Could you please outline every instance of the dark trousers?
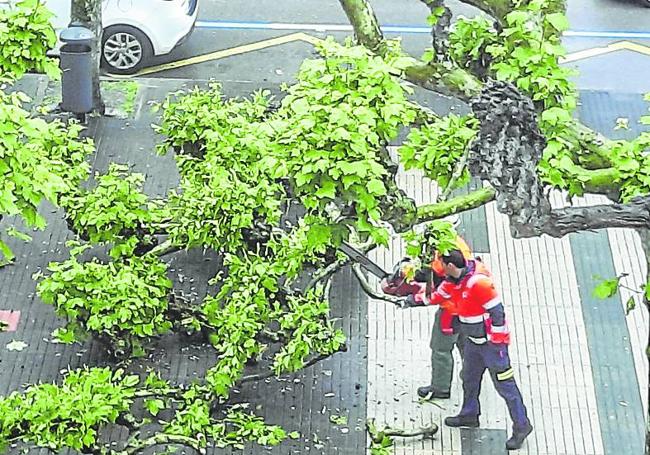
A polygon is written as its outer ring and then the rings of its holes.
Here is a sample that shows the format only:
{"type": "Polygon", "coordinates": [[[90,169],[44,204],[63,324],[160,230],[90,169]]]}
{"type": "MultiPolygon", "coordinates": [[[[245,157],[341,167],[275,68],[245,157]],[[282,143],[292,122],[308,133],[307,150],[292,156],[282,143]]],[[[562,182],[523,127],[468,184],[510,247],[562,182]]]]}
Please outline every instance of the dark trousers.
{"type": "Polygon", "coordinates": [[[487,368],[497,391],[506,402],[515,431],[525,428],[529,425],[529,421],[522,397],[514,378],[514,372],[510,364],[507,345],[490,343],[480,344],[467,340],[464,345],[462,378],[464,395],[462,408],[460,412],[462,416],[478,417],[480,413],[480,404],[479,399],[482,377],[487,368]]]}

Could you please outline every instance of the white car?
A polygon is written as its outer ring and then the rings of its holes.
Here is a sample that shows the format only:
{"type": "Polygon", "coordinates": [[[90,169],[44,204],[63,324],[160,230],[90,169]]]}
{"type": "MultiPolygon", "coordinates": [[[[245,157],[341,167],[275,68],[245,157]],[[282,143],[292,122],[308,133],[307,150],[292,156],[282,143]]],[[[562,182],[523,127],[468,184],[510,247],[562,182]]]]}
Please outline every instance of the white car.
{"type": "MultiPolygon", "coordinates": [[[[151,57],[167,54],[186,39],[192,31],[198,15],[198,0],[102,0],[102,20],[103,32],[101,45],[102,51],[101,65],[106,71],[116,74],[132,74],[141,69],[151,57]]],[[[44,0],[43,2],[55,15],[52,22],[57,34],[69,25],[70,19],[71,0],[44,0]]],[[[18,0],[0,0],[0,4],[9,2],[13,3],[18,0]]]]}

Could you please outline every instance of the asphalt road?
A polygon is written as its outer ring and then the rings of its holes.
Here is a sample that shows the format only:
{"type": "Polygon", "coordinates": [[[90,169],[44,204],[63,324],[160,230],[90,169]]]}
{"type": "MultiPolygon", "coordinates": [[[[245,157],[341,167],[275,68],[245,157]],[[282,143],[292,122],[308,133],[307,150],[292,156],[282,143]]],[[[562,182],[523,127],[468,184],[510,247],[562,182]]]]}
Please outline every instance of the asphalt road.
{"type": "MultiPolygon", "coordinates": [[[[181,60],[301,31],[320,38],[331,35],[340,40],[351,34],[344,26],[350,26],[337,0],[201,0],[198,26],[188,41],[168,55],[157,59],[155,65],[181,60]]],[[[650,8],[643,7],[638,0],[569,0],[568,13],[571,29],[564,41],[569,53],[594,48],[605,48],[613,43],[623,41],[644,47],[650,55],[650,8]]],[[[159,77],[248,81],[261,86],[291,81],[302,60],[313,55],[313,46],[305,42],[297,41],[288,44],[155,73],[159,77]]],[[[576,80],[579,88],[584,89],[639,93],[650,92],[650,56],[639,52],[638,48],[606,52],[568,64],[581,72],[576,80]]],[[[428,10],[419,0],[374,0],[372,5],[382,25],[396,27],[398,32],[385,33],[390,37],[400,36],[405,49],[413,55],[419,55],[431,44],[425,27],[428,10]]],[[[478,13],[476,9],[455,1],[449,1],[454,14],[470,17],[478,13]]]]}

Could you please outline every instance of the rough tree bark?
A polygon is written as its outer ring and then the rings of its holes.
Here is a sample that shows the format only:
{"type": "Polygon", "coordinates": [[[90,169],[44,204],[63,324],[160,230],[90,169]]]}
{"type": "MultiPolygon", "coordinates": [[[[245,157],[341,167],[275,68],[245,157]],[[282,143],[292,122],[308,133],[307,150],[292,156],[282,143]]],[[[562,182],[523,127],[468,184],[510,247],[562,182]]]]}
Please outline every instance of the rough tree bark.
{"type": "Polygon", "coordinates": [[[354,20],[353,26],[356,40],[365,47],[376,53],[382,55],[386,50],[383,35],[375,14],[370,5],[366,0],[341,0],[341,4],[351,23],[354,20]]]}
{"type": "MultiPolygon", "coordinates": [[[[497,202],[499,210],[511,217],[511,230],[514,237],[527,237],[538,236],[545,233],[556,237],[582,230],[614,227],[645,228],[649,226],[650,216],[650,197],[640,197],[627,204],[617,204],[579,208],[575,207],[552,211],[541,182],[537,176],[536,167],[544,147],[544,139],[537,128],[536,113],[531,101],[513,88],[506,90],[505,85],[496,86],[492,83],[486,87],[480,80],[464,70],[448,64],[415,64],[406,71],[405,78],[425,88],[469,102],[482,124],[482,136],[474,141],[476,154],[473,174],[491,183],[497,191],[497,202]],[[500,114],[490,113],[490,106],[479,115],[476,110],[481,110],[481,103],[494,107],[500,114]],[[526,136],[527,143],[518,135],[526,129],[531,129],[526,136]],[[490,148],[490,153],[479,149],[483,146],[490,148]],[[491,172],[492,165],[496,165],[495,172],[491,172]],[[500,123],[491,124],[493,118],[500,123]],[[520,174],[525,181],[519,182],[520,174]],[[525,155],[512,152],[518,150],[525,155]],[[505,169],[509,175],[501,174],[505,169]]],[[[581,150],[588,150],[593,158],[589,162],[589,169],[605,171],[592,174],[595,184],[603,184],[603,176],[611,175],[611,171],[606,169],[609,162],[607,155],[612,142],[577,122],[566,139],[578,145],[581,150]]],[[[358,35],[364,37],[360,43],[368,42],[378,49],[377,41],[383,39],[375,16],[366,0],[339,0],[358,35]]],[[[590,185],[600,193],[611,194],[616,190],[607,184],[601,187],[590,185]]],[[[419,218],[416,222],[427,221],[419,218]]]]}
{"type": "Polygon", "coordinates": [[[437,19],[435,23],[432,27],[432,40],[433,48],[435,53],[434,58],[435,62],[442,63],[449,61],[448,53],[449,45],[449,28],[451,24],[452,14],[450,9],[445,5],[444,0],[421,0],[430,10],[431,12],[437,19]]]}
{"type": "Polygon", "coordinates": [[[101,95],[99,78],[100,74],[100,57],[102,30],[102,0],[72,0],[71,7],[71,22],[75,23],[79,23],[93,32],[95,38],[92,44],[93,58],[93,63],[92,67],[93,71],[92,77],[93,93],[93,110],[103,114],[105,107],[101,95]]]}
{"type": "Polygon", "coordinates": [[[544,234],[556,237],[584,230],[615,227],[638,228],[650,228],[650,196],[640,196],[625,204],[598,205],[583,207],[571,207],[552,210],[547,193],[537,173],[537,168],[545,146],[545,141],[537,126],[535,109],[531,100],[522,94],[511,84],[503,82],[489,82],[481,95],[471,103],[472,111],[480,123],[480,130],[471,147],[468,162],[472,174],[490,183],[496,190],[497,210],[509,216],[511,234],[516,238],[538,236],[544,234]]]}

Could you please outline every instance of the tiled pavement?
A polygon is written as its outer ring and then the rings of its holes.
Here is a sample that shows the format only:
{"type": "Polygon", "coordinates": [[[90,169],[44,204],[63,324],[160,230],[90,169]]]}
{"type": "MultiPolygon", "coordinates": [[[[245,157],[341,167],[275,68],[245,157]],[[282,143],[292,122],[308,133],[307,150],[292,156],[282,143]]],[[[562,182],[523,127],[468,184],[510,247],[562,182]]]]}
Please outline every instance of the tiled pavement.
{"type": "MultiPolygon", "coordinates": [[[[596,283],[593,275],[609,278],[622,273],[629,273],[626,285],[636,287],[645,281],[646,263],[638,236],[634,231],[614,229],[598,233],[583,233],[562,238],[511,239],[506,217],[498,213],[491,203],[485,209],[490,252],[479,254],[492,271],[505,303],[513,334],[510,352],[517,379],[535,429],[520,452],[533,455],[580,454],[642,454],[648,399],[648,360],[644,353],[648,338],[648,311],[641,305],[625,317],[624,304],[633,293],[624,289],[615,298],[597,301],[590,295],[596,283]]],[[[445,416],[455,414],[460,407],[463,393],[456,373],[451,399],[423,403],[416,400],[415,388],[430,381],[429,337],[435,311],[432,307],[398,310],[382,301],[371,300],[368,306],[369,335],[368,412],[380,423],[396,427],[416,427],[432,421],[441,425],[438,435],[430,440],[417,439],[397,441],[395,453],[412,455],[435,454],[489,454],[506,452],[503,445],[511,427],[506,407],[495,391],[487,374],[483,381],[481,428],[493,431],[448,429],[441,424],[445,416]]],[[[608,135],[620,113],[630,114],[632,126],[646,108],[639,95],[584,93],[582,99],[581,113],[590,125],[608,135]]],[[[416,172],[400,170],[398,177],[401,186],[419,203],[431,203],[436,197],[436,185],[416,172]]],[[[404,244],[395,236],[389,248],[373,251],[372,257],[387,269],[404,256],[404,244]]],[[[461,225],[471,246],[485,243],[473,224],[483,216],[464,213],[461,225]]],[[[603,203],[602,199],[591,197],[586,200],[576,200],[577,205],[603,203]]],[[[554,206],[564,206],[565,198],[558,194],[553,197],[554,206]]],[[[456,351],[456,371],[460,370],[460,359],[456,351]]]]}
{"type": "MultiPolygon", "coordinates": [[[[623,307],[628,291],[606,303],[590,301],[589,266],[601,271],[630,273],[630,284],[643,282],[646,264],[635,232],[613,230],[596,237],[586,234],[580,238],[512,240],[504,217],[491,205],[463,217],[463,231],[493,272],[505,301],[513,332],[512,359],[535,429],[521,453],[540,455],[615,453],[607,448],[616,443],[621,455],[635,455],[641,441],[647,399],[648,363],[642,351],[648,338],[648,313],[639,307],[625,317],[623,307]],[[608,331],[609,314],[617,317],[616,331],[608,331]],[[602,260],[580,260],[596,253],[604,255],[602,260]],[[606,349],[611,343],[622,346],[620,352],[606,349]],[[616,344],[602,341],[617,335],[616,344]]],[[[347,270],[337,278],[332,299],[333,312],[350,336],[350,350],[293,377],[242,390],[239,399],[261,405],[258,411],[272,421],[300,431],[303,438],[269,450],[251,445],[244,453],[305,454],[362,454],[365,441],[363,422],[367,416],[394,426],[409,427],[436,422],[457,410],[461,399],[460,381],[455,378],[451,399],[419,404],[415,399],[415,388],[428,382],[429,373],[429,338],[434,309],[397,310],[383,301],[366,301],[347,270]],[[329,424],[330,414],[347,414],[349,425],[343,429],[329,424]]],[[[18,331],[0,334],[0,393],[18,389],[23,383],[54,380],[62,368],[106,362],[99,347],[91,344],[69,348],[47,343],[48,335],[59,323],[50,310],[35,298],[31,274],[50,260],[64,256],[62,244],[68,235],[59,212],[46,209],[50,226],[30,244],[16,244],[19,264],[0,270],[0,310],[21,310],[18,331]],[[21,339],[30,345],[22,352],[8,352],[3,348],[12,339],[21,339]]],[[[137,171],[148,173],[146,192],[161,195],[177,180],[171,157],[154,156],[155,137],[148,128],[153,118],[146,105],[183,85],[183,81],[144,80],[133,119],[101,119],[90,131],[96,135],[99,151],[93,162],[96,169],[104,169],[109,161],[130,162],[137,171]]],[[[442,427],[433,440],[396,440],[395,454],[501,454],[509,425],[506,409],[487,378],[484,383],[482,429],[458,431],[442,427]]],[[[172,380],[186,381],[201,374],[211,359],[206,349],[185,347],[179,340],[172,339],[161,342],[164,352],[157,361],[172,380]]],[[[414,172],[401,172],[400,184],[422,204],[435,196],[435,186],[414,172]]],[[[175,272],[199,277],[216,264],[199,253],[173,259],[175,272]]],[[[373,257],[388,268],[404,254],[400,240],[394,238],[389,249],[373,252],[373,257]]],[[[613,101],[603,94],[586,94],[599,103],[599,110],[613,101]]],[[[206,292],[205,287],[185,281],[184,287],[198,296],[206,292]]],[[[226,93],[239,94],[254,87],[225,85],[226,93]]],[[[31,89],[42,97],[48,93],[36,82],[31,89]]],[[[592,112],[587,102],[582,114],[592,112]]],[[[598,117],[591,118],[598,128],[598,117]]]]}

